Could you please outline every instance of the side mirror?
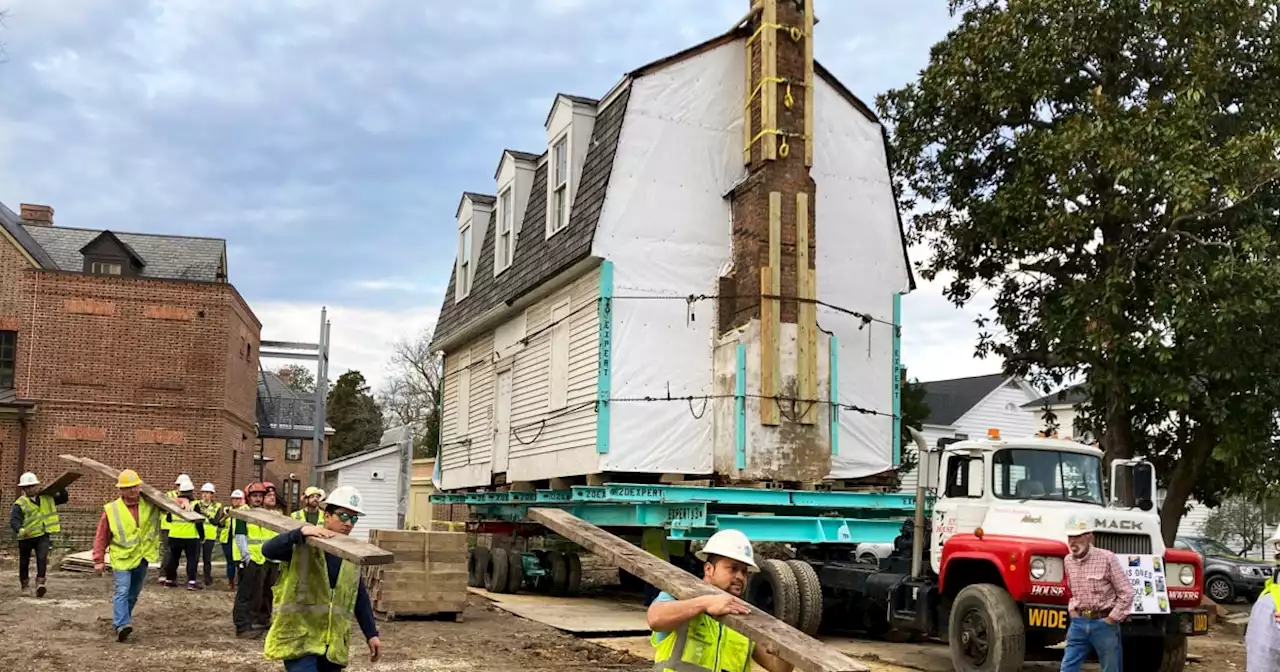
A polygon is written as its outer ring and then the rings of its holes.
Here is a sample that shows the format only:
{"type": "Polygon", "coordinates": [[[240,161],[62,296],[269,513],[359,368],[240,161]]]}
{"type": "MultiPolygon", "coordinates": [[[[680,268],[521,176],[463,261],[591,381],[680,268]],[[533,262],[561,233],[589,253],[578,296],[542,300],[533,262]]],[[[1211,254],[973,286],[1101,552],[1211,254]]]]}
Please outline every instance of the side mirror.
{"type": "Polygon", "coordinates": [[[980,459],[970,460],[968,467],[968,496],[971,498],[980,498],[983,494],[983,489],[984,461],[980,459]]]}
{"type": "Polygon", "coordinates": [[[1154,469],[1151,463],[1143,461],[1134,465],[1132,471],[1132,493],[1137,507],[1144,511],[1149,511],[1154,507],[1155,483],[1154,469]]]}

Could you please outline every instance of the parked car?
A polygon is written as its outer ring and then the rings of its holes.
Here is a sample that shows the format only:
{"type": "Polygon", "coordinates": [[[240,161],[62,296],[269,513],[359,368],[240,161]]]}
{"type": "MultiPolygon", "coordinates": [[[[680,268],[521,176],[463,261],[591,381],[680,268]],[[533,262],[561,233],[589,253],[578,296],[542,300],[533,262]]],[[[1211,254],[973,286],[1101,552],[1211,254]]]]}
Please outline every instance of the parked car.
{"type": "Polygon", "coordinates": [[[1202,556],[1204,569],[1204,590],[1206,595],[1219,604],[1228,604],[1240,597],[1252,602],[1256,600],[1262,590],[1266,580],[1272,576],[1274,566],[1249,560],[1217,541],[1202,537],[1177,537],[1174,548],[1194,550],[1202,556]]]}

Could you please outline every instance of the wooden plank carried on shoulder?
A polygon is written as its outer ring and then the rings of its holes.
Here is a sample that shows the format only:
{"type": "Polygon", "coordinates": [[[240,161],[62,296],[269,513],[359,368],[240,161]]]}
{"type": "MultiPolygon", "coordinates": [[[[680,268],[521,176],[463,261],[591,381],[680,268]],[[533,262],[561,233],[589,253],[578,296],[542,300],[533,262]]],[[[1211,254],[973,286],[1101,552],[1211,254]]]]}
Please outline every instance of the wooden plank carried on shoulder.
{"type": "Polygon", "coordinates": [[[76,471],[67,471],[52,482],[44,485],[38,494],[39,496],[52,495],[66,488],[72,483],[81,478],[82,474],[76,471]]]}
{"type": "MultiPolygon", "coordinates": [[[[154,487],[144,482],[140,488],[140,494],[153,504],[181,519],[186,522],[198,523],[207,521],[204,515],[183,508],[154,487]]],[[[120,470],[92,459],[65,454],[58,456],[62,459],[84,467],[89,470],[96,472],[114,481],[118,479],[120,470]]]]}
{"type": "MultiPolygon", "coordinates": [[[[725,594],[719,589],[617,537],[560,509],[536,507],[529,510],[528,517],[586,548],[609,564],[619,567],[681,600],[707,595],[725,594]]],[[[751,614],[742,616],[734,615],[717,618],[723,624],[745,635],[764,651],[778,656],[807,672],[868,672],[869,668],[854,661],[835,649],[789,626],[752,605],[751,614]]]]}
{"type": "MultiPolygon", "coordinates": [[[[369,543],[360,541],[350,536],[338,535],[331,538],[306,537],[306,543],[327,553],[333,554],[360,565],[374,565],[389,564],[395,561],[394,553],[369,543]]],[[[228,516],[266,528],[278,533],[287,533],[304,525],[305,523],[279,513],[262,509],[236,509],[228,511],[228,516]]]]}

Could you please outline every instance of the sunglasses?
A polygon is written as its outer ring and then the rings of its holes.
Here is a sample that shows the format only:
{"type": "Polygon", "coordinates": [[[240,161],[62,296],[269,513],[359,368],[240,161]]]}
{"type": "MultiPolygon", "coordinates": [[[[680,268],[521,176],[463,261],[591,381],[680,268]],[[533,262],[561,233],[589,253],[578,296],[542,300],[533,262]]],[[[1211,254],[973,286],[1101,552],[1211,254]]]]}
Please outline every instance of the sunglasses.
{"type": "Polygon", "coordinates": [[[349,524],[354,525],[359,519],[359,515],[342,512],[335,512],[333,515],[344,524],[349,524]]]}

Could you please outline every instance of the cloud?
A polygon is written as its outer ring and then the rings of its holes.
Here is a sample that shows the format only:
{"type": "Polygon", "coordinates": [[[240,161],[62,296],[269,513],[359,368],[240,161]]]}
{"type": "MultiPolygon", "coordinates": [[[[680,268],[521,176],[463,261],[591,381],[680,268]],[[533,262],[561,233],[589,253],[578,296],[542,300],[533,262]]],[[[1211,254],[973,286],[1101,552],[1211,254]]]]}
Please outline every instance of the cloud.
{"type": "MultiPolygon", "coordinates": [[[[206,3],[198,0],[9,0],[4,41],[9,61],[0,65],[0,158],[0,201],[53,204],[60,224],[223,237],[229,242],[231,278],[264,323],[264,337],[313,339],[320,304],[334,305],[335,362],[376,375],[388,343],[431,323],[443,297],[454,255],[454,210],[461,190],[493,192],[493,168],[501,149],[545,150],[543,119],[557,91],[600,97],[627,71],[725,31],[747,11],[747,0],[480,0],[464,3],[334,0],[206,3]]],[[[927,61],[928,49],[952,25],[943,2],[924,0],[872,3],[818,0],[817,58],[865,100],[909,80],[927,61]]],[[[967,368],[975,331],[953,312],[924,296],[937,290],[923,287],[907,301],[906,342],[913,373],[939,377],[967,368]]]]}

